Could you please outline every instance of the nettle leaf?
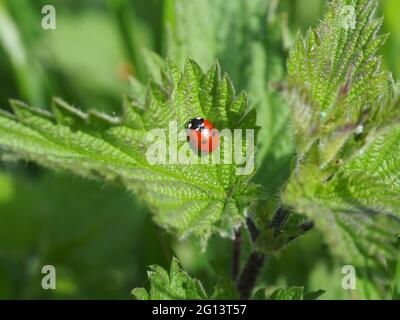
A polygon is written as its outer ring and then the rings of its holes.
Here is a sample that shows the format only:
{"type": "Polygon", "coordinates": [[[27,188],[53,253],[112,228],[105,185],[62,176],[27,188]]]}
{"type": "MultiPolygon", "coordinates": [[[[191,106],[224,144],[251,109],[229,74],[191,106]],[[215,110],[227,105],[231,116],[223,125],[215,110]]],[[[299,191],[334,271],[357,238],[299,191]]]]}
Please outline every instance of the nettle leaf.
{"type": "MultiPolygon", "coordinates": [[[[275,0],[237,0],[233,1],[219,0],[173,0],[165,17],[165,22],[167,31],[166,42],[167,56],[182,65],[188,56],[195,58],[201,66],[207,66],[218,60],[229,75],[238,92],[245,90],[247,94],[241,93],[236,103],[239,107],[242,99],[247,101],[247,95],[257,111],[257,124],[260,128],[258,136],[257,163],[260,169],[254,179],[267,188],[272,195],[277,192],[290,174],[290,163],[293,157],[293,148],[291,128],[289,121],[290,116],[288,107],[274,87],[283,81],[285,70],[284,51],[285,53],[286,17],[279,2],[275,0]]],[[[228,115],[232,121],[241,118],[241,113],[232,106],[232,111],[228,115]]],[[[210,80],[209,91],[217,89],[210,80]]],[[[255,111],[248,117],[255,116],[255,111]]],[[[230,86],[226,81],[223,85],[230,86]]]]}
{"type": "MultiPolygon", "coordinates": [[[[254,111],[248,106],[247,99],[241,95],[237,97],[227,75],[222,76],[217,63],[205,75],[195,61],[187,60],[183,74],[173,62],[165,62],[159,78],[160,82],[152,79],[146,87],[135,80],[131,81],[132,95],[124,98],[124,115],[120,117],[112,117],[92,110],[86,114],[58,99],[54,99],[52,114],[30,107],[19,101],[11,101],[14,114],[0,114],[0,147],[16,157],[37,162],[45,166],[58,170],[67,170],[85,177],[115,181],[141,196],[155,214],[155,221],[181,238],[194,234],[200,237],[204,246],[211,233],[218,232],[224,235],[231,235],[234,227],[243,222],[245,207],[254,200],[256,187],[248,182],[252,172],[246,176],[237,174],[236,170],[243,165],[225,164],[216,165],[190,164],[151,164],[147,161],[146,152],[153,141],[146,141],[146,134],[153,129],[168,129],[170,121],[176,121],[179,128],[183,130],[187,121],[195,117],[205,117],[215,124],[219,130],[240,128],[255,129],[255,120],[254,111]],[[233,108],[233,114],[242,116],[229,118],[233,108]]],[[[190,152],[189,145],[184,138],[178,145],[178,149],[184,146],[190,152]]],[[[221,143],[221,163],[225,158],[225,151],[221,143]]],[[[161,63],[159,58],[155,63],[161,63]]]]}
{"type": "Polygon", "coordinates": [[[305,38],[299,35],[291,52],[289,61],[288,96],[292,109],[297,151],[297,163],[283,194],[283,202],[312,219],[335,254],[349,263],[363,265],[368,261],[383,265],[386,259],[395,259],[395,235],[400,231],[399,216],[399,158],[400,154],[398,125],[400,121],[398,103],[392,99],[396,98],[390,88],[387,73],[380,69],[381,58],[376,55],[386,37],[377,34],[383,22],[373,16],[378,2],[374,0],[341,1],[337,0],[330,3],[324,21],[315,29],[310,30],[305,38]]]}
{"type": "Polygon", "coordinates": [[[314,292],[310,292],[304,293],[304,287],[284,287],[276,290],[270,295],[268,297],[267,294],[266,289],[261,289],[257,291],[254,298],[257,300],[266,300],[264,299],[271,300],[316,300],[326,292],[323,290],[319,290],[314,292]]]}
{"type": "Polygon", "coordinates": [[[374,140],[363,149],[360,154],[341,168],[332,179],[321,184],[321,174],[315,166],[310,166],[302,169],[301,173],[288,184],[284,197],[285,203],[294,207],[299,211],[315,221],[316,226],[322,231],[325,239],[335,254],[351,264],[362,265],[368,259],[384,266],[386,259],[396,260],[397,256],[397,237],[400,231],[400,164],[398,160],[400,156],[400,129],[396,128],[374,140]]]}
{"type": "Polygon", "coordinates": [[[303,300],[316,300],[320,298],[326,291],[321,289],[320,290],[309,292],[303,294],[303,300]]]}
{"type": "Polygon", "coordinates": [[[318,27],[309,31],[304,38],[300,33],[291,51],[288,64],[289,78],[288,98],[293,107],[294,115],[293,120],[297,149],[300,157],[304,157],[316,142],[318,145],[321,165],[326,166],[336,160],[346,143],[356,134],[362,132],[369,116],[377,110],[388,93],[388,73],[381,70],[381,58],[375,54],[385,41],[386,36],[378,35],[383,19],[374,19],[373,16],[378,3],[376,0],[356,0],[349,1],[335,0],[330,3],[324,20],[318,27]]]}
{"type": "Polygon", "coordinates": [[[136,288],[132,290],[132,293],[135,298],[139,300],[198,300],[209,299],[200,281],[191,277],[184,271],[181,268],[178,260],[173,257],[169,273],[164,269],[156,265],[150,266],[148,273],[149,288],[148,292],[145,288],[136,288]]]}
{"type": "Polygon", "coordinates": [[[192,277],[181,268],[179,261],[175,258],[173,258],[169,272],[157,265],[150,266],[148,274],[149,289],[141,288],[136,288],[132,290],[132,293],[135,298],[139,300],[201,300],[205,299],[210,300],[237,300],[239,295],[235,286],[230,280],[224,279],[220,279],[214,289],[212,294],[208,295],[203,287],[202,283],[197,279],[192,277]]]}
{"type": "Polygon", "coordinates": [[[273,292],[269,298],[269,300],[302,300],[303,298],[304,287],[292,287],[288,288],[280,288],[273,292]]]}

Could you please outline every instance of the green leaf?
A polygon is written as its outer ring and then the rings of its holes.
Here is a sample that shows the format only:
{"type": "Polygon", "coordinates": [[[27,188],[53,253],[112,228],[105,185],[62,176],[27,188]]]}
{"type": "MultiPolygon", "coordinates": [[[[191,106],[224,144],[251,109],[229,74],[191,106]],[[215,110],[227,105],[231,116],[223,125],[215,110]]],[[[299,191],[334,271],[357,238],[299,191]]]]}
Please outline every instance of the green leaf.
{"type": "MultiPolygon", "coordinates": [[[[257,111],[257,124],[260,128],[258,138],[257,164],[260,168],[254,180],[265,186],[273,194],[279,190],[290,174],[290,163],[293,156],[293,148],[291,128],[289,124],[289,111],[287,105],[273,87],[283,81],[285,69],[284,53],[285,47],[286,19],[277,0],[238,0],[234,1],[216,0],[170,0],[165,7],[165,22],[167,33],[166,53],[168,57],[183,65],[187,57],[193,57],[203,68],[218,60],[229,75],[238,92],[245,90],[247,94],[240,94],[228,115],[232,123],[242,118],[247,101],[247,95],[257,111]]],[[[216,68],[209,71],[206,88],[206,92],[217,92],[218,88],[215,82],[220,71],[216,68]]],[[[217,103],[222,106],[232,97],[218,94],[217,103]]],[[[215,115],[225,117],[224,107],[213,110],[215,115]]],[[[222,81],[222,87],[232,87],[228,81],[222,81]]],[[[209,101],[204,109],[205,112],[213,102],[209,101]]],[[[249,119],[255,117],[255,113],[248,115],[249,119]]]]}
{"type": "Polygon", "coordinates": [[[330,3],[323,22],[316,28],[309,31],[306,37],[299,35],[291,51],[289,60],[288,97],[292,109],[296,146],[298,154],[295,168],[283,194],[284,204],[309,217],[321,231],[333,253],[349,263],[361,266],[370,261],[375,265],[384,265],[386,260],[395,258],[395,235],[400,231],[400,202],[399,163],[400,149],[398,124],[400,120],[398,102],[392,101],[387,73],[381,70],[381,58],[376,54],[386,37],[378,34],[383,20],[373,18],[378,0],[337,0],[330,3]]]}
{"type": "Polygon", "coordinates": [[[303,300],[303,297],[304,287],[292,287],[288,288],[280,288],[273,292],[269,298],[268,300],[303,300]]]}
{"type": "Polygon", "coordinates": [[[211,297],[212,300],[239,300],[240,296],[237,289],[236,284],[229,278],[221,277],[217,282],[217,284],[214,289],[214,291],[211,297]]]}
{"type": "Polygon", "coordinates": [[[138,300],[150,300],[150,297],[145,288],[136,288],[132,290],[132,295],[138,300]]]}
{"type": "Polygon", "coordinates": [[[151,266],[148,272],[149,287],[149,291],[143,288],[135,288],[132,293],[136,299],[141,300],[198,300],[207,299],[207,295],[200,281],[189,276],[186,272],[182,270],[177,259],[173,258],[171,265],[170,271],[169,273],[161,267],[155,265],[151,266]]]}
{"type": "MultiPolygon", "coordinates": [[[[268,300],[317,300],[320,296],[324,294],[325,292],[324,290],[320,290],[313,292],[309,292],[305,293],[304,291],[304,287],[287,287],[283,288],[280,288],[276,290],[269,296],[268,300]]],[[[259,294],[259,298],[263,299],[261,293],[262,289],[258,292],[259,294]]]]}
{"type": "MultiPolygon", "coordinates": [[[[318,144],[321,166],[326,166],[336,161],[347,142],[355,135],[364,130],[369,116],[375,113],[388,95],[388,73],[381,70],[381,57],[376,55],[377,51],[385,41],[386,37],[378,34],[383,21],[381,18],[375,19],[374,14],[378,1],[374,0],[347,1],[337,0],[330,3],[323,22],[316,28],[309,31],[305,37],[299,34],[290,54],[288,65],[289,72],[288,83],[288,97],[293,110],[293,121],[295,132],[296,146],[301,159],[311,150],[314,143],[318,144]]],[[[354,149],[344,150],[349,152],[354,149]]]]}
{"type": "Polygon", "coordinates": [[[347,262],[358,265],[364,265],[366,259],[370,259],[381,265],[385,264],[385,259],[396,259],[397,251],[396,246],[397,236],[400,231],[400,173],[398,160],[400,156],[400,129],[396,128],[374,140],[361,151],[360,155],[339,169],[335,176],[328,181],[323,181],[321,174],[315,166],[302,167],[302,172],[292,178],[286,189],[284,196],[285,203],[292,206],[298,211],[313,219],[317,226],[322,232],[332,251],[347,262]]]}
{"type": "MultiPolygon", "coordinates": [[[[200,238],[204,247],[211,233],[219,232],[224,235],[232,235],[234,227],[243,222],[245,209],[256,197],[253,186],[249,183],[251,172],[246,176],[239,176],[236,171],[241,165],[226,164],[216,165],[190,164],[151,164],[147,161],[146,152],[153,141],[146,141],[146,136],[151,129],[168,129],[170,121],[176,121],[179,128],[183,130],[187,121],[192,118],[200,116],[208,118],[212,123],[220,123],[218,129],[254,128],[254,122],[246,120],[232,122],[227,116],[233,107],[237,110],[235,103],[239,98],[235,96],[228,77],[219,78],[218,65],[214,65],[209,73],[214,73],[216,90],[209,90],[209,82],[198,65],[193,60],[188,60],[182,74],[173,62],[165,62],[165,69],[161,70],[162,84],[151,80],[147,87],[132,79],[132,95],[124,98],[124,114],[119,117],[112,117],[94,110],[85,113],[59,99],[54,100],[52,114],[32,108],[19,101],[11,101],[14,115],[0,113],[0,147],[9,153],[22,159],[35,161],[42,165],[58,170],[67,170],[85,177],[120,183],[127,189],[139,194],[153,212],[155,221],[181,238],[194,234],[200,238]],[[217,109],[218,118],[213,118],[217,109]]],[[[179,151],[184,150],[191,152],[187,141],[180,141],[177,146],[179,151]]],[[[246,102],[240,112],[252,113],[246,102]]],[[[222,160],[226,156],[221,142],[222,160]]],[[[194,153],[195,159],[200,160],[194,153]]]]}
{"type": "Polygon", "coordinates": [[[317,290],[319,291],[309,292],[305,293],[303,296],[303,300],[316,300],[323,295],[326,291],[324,290],[317,290]]]}

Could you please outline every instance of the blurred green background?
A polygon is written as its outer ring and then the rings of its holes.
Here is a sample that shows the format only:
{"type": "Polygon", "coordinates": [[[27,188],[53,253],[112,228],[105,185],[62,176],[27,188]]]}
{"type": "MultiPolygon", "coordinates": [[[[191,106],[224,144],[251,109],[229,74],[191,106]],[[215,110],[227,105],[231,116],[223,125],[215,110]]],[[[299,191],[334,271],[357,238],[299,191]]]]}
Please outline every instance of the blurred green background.
{"type": "MultiPolygon", "coordinates": [[[[0,162],[0,299],[65,298],[90,298],[129,299],[131,288],[146,285],[146,267],[151,264],[159,264],[167,268],[173,255],[178,257],[187,271],[202,280],[210,291],[218,275],[229,274],[231,245],[229,240],[216,238],[212,240],[206,253],[202,253],[197,245],[191,241],[179,242],[152,223],[150,214],[138,199],[117,187],[80,179],[66,174],[48,172],[30,163],[16,163],[0,162]],[[57,290],[44,291],[41,287],[41,267],[48,263],[57,268],[57,290]]],[[[94,108],[111,113],[120,112],[121,96],[128,91],[128,77],[133,75],[142,81],[146,81],[145,60],[141,48],[147,48],[163,56],[169,55],[180,62],[186,51],[169,51],[168,37],[174,37],[174,25],[180,9],[184,17],[186,8],[184,4],[178,8],[174,0],[0,0],[0,107],[8,110],[8,98],[22,99],[37,107],[49,108],[52,96],[58,96],[83,109],[94,108]],[[41,28],[42,6],[53,4],[57,11],[57,29],[45,31],[41,28]]],[[[385,297],[385,293],[372,288],[366,276],[360,289],[352,292],[341,290],[341,268],[329,254],[317,231],[313,231],[267,263],[260,284],[272,289],[282,285],[305,285],[307,291],[322,289],[328,290],[323,297],[336,299],[385,297]]],[[[303,32],[321,20],[325,0],[283,0],[277,2],[277,13],[288,26],[282,29],[282,44],[273,54],[270,64],[283,64],[291,40],[299,28],[303,32]]],[[[390,32],[391,36],[383,51],[385,68],[392,71],[396,80],[400,72],[400,21],[396,18],[400,8],[399,0],[383,0],[380,10],[386,17],[383,32],[390,32]]],[[[188,52],[204,66],[218,57],[224,69],[229,72],[238,87],[247,88],[252,84],[240,75],[240,68],[233,68],[236,51],[221,52],[202,42],[208,31],[198,26],[197,37],[188,40],[194,49],[188,52]]],[[[284,181],[286,173],[284,169],[272,172],[262,168],[258,180],[275,192],[277,187],[264,181],[284,181]]],[[[226,19],[236,19],[234,10],[225,14],[226,19]]],[[[282,80],[284,71],[269,79],[282,80]]],[[[212,1],[192,0],[202,6],[212,1]]],[[[205,26],[211,17],[204,15],[205,26]]],[[[277,32],[266,28],[266,34],[277,32]]],[[[267,157],[270,164],[276,158],[267,157]]],[[[283,162],[290,163],[290,155],[283,162]]],[[[216,20],[218,26],[223,20],[216,20]]]]}

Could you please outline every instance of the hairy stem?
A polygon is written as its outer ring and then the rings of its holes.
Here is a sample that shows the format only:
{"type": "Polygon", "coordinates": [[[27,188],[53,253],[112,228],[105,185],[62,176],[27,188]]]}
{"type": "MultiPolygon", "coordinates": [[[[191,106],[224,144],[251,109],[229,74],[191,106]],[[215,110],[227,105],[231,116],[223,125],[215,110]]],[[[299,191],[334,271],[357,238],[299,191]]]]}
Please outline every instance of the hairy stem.
{"type": "Polygon", "coordinates": [[[247,227],[250,234],[251,239],[254,244],[255,242],[258,237],[259,233],[256,226],[254,222],[251,218],[247,218],[246,221],[247,227]]]}
{"type": "Polygon", "coordinates": [[[305,233],[313,229],[314,228],[314,224],[311,220],[310,222],[307,222],[299,226],[303,233],[301,234],[290,237],[287,242],[289,243],[295,240],[300,236],[305,233]]]}
{"type": "Polygon", "coordinates": [[[238,282],[238,288],[240,295],[240,299],[244,300],[248,300],[255,285],[259,275],[260,274],[266,259],[266,254],[259,252],[255,251],[251,253],[246,265],[238,282]]]}
{"type": "Polygon", "coordinates": [[[279,236],[278,235],[280,231],[283,227],[287,220],[289,216],[289,212],[288,210],[283,208],[279,208],[276,212],[270,224],[270,228],[273,228],[275,232],[275,236],[279,236]]]}
{"type": "MultiPolygon", "coordinates": [[[[253,289],[261,272],[266,260],[266,254],[255,250],[251,254],[237,283],[237,287],[242,300],[246,300],[250,298],[253,289]]],[[[289,210],[283,208],[279,208],[273,217],[269,227],[274,230],[275,237],[277,237],[284,226],[289,216],[289,210]]],[[[254,244],[257,239],[259,233],[254,223],[251,219],[247,219],[247,226],[253,242],[254,244]]],[[[301,230],[305,233],[312,229],[314,226],[313,222],[308,222],[299,226],[301,230]]],[[[288,243],[296,239],[298,235],[289,239],[288,243]]]]}

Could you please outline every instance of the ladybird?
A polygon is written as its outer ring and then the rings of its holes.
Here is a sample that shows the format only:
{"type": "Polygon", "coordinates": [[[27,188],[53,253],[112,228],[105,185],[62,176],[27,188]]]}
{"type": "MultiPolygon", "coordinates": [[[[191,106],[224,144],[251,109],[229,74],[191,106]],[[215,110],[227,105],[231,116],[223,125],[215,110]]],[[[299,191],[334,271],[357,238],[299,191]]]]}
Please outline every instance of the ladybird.
{"type": "Polygon", "coordinates": [[[199,117],[190,120],[186,124],[187,134],[187,138],[190,144],[194,150],[200,151],[203,153],[210,153],[214,151],[218,148],[219,144],[219,135],[218,131],[211,122],[205,119],[199,117]]]}

